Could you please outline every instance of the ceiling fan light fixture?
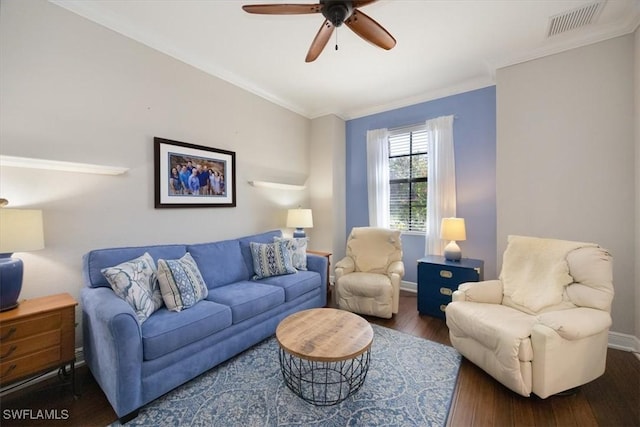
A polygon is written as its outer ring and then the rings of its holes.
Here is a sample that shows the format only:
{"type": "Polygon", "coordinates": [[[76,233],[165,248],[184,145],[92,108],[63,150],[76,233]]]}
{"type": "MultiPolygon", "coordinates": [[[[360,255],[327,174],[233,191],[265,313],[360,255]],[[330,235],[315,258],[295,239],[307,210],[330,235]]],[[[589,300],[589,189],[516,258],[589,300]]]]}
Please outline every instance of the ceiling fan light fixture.
{"type": "Polygon", "coordinates": [[[338,1],[333,2],[327,1],[322,9],[322,13],[324,17],[332,23],[335,28],[340,27],[348,17],[352,14],[353,8],[352,2],[338,1]]]}
{"type": "Polygon", "coordinates": [[[319,0],[318,4],[273,4],[245,5],[241,8],[248,13],[274,15],[294,15],[299,14],[322,13],[325,19],[314,39],[305,58],[305,62],[312,62],[319,56],[336,28],[344,24],[361,38],[374,45],[387,50],[391,49],[396,45],[396,41],[388,31],[373,19],[362,12],[359,8],[373,3],[378,0],[319,0]]]}

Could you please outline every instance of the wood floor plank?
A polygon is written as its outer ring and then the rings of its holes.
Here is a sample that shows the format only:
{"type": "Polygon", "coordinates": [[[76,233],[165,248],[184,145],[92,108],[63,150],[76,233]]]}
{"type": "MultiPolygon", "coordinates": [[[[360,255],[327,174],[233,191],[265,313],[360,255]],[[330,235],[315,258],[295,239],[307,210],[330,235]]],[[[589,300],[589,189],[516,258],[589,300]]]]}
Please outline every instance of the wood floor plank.
{"type": "MultiPolygon", "coordinates": [[[[463,358],[446,425],[454,427],[499,426],[640,426],[640,361],[631,353],[609,348],[607,358],[607,368],[603,376],[580,388],[576,394],[571,396],[552,396],[546,399],[519,396],[506,388],[469,361],[463,358]]],[[[51,409],[68,411],[69,418],[65,420],[32,420],[28,423],[23,420],[1,418],[0,423],[3,427],[18,426],[104,426],[116,421],[117,417],[104,395],[85,366],[77,370],[78,381],[83,392],[80,398],[74,400],[68,387],[60,386],[56,378],[35,384],[27,389],[20,390],[1,398],[0,403],[1,409],[29,409],[33,411],[51,409]]],[[[366,318],[371,322],[450,346],[446,321],[417,313],[416,295],[408,292],[402,292],[400,300],[400,312],[391,319],[366,318]]]]}

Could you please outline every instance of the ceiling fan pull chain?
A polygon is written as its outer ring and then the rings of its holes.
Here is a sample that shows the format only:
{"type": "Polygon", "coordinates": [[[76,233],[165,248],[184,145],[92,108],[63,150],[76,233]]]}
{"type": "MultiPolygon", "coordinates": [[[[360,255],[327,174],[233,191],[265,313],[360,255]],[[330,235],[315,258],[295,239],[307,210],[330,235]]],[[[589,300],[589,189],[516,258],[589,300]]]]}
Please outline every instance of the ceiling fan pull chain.
{"type": "Polygon", "coordinates": [[[336,28],[335,35],[335,49],[337,52],[338,48],[338,28],[336,28]]]}

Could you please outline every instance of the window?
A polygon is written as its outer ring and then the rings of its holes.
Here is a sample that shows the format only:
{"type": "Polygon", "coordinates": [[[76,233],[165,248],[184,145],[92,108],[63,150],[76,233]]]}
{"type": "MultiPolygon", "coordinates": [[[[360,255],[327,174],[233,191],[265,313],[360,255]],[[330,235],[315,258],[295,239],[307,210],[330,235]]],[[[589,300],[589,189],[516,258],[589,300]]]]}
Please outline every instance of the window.
{"type": "Polygon", "coordinates": [[[390,222],[391,228],[403,231],[417,231],[426,232],[427,196],[427,169],[428,165],[427,140],[427,131],[424,125],[390,131],[388,139],[389,146],[390,222]]]}

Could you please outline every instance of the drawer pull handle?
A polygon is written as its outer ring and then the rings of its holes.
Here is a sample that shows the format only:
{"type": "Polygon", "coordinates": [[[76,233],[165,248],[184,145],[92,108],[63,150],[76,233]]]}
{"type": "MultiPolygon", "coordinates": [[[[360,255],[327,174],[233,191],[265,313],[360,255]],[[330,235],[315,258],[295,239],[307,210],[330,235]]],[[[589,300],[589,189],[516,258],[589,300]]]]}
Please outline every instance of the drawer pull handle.
{"type": "Polygon", "coordinates": [[[0,340],[5,340],[10,338],[17,330],[18,329],[14,326],[13,325],[10,329],[4,336],[0,337],[0,340]]]}
{"type": "Polygon", "coordinates": [[[0,355],[0,360],[5,359],[11,355],[17,348],[17,346],[16,345],[12,345],[9,349],[5,354],[0,355]]]}
{"type": "Polygon", "coordinates": [[[451,271],[445,270],[440,270],[440,273],[439,273],[441,277],[449,279],[453,277],[453,273],[451,271]]]}
{"type": "Polygon", "coordinates": [[[440,289],[440,293],[443,295],[451,296],[453,292],[450,288],[442,287],[440,289]]]}
{"type": "Polygon", "coordinates": [[[445,312],[447,305],[445,304],[441,304],[443,305],[439,305],[441,306],[439,307],[442,312],[445,312]]]}
{"type": "Polygon", "coordinates": [[[15,364],[11,364],[13,365],[10,365],[6,371],[6,372],[3,373],[3,376],[7,376],[18,366],[15,364]]]}

